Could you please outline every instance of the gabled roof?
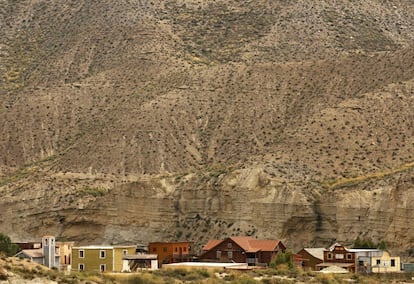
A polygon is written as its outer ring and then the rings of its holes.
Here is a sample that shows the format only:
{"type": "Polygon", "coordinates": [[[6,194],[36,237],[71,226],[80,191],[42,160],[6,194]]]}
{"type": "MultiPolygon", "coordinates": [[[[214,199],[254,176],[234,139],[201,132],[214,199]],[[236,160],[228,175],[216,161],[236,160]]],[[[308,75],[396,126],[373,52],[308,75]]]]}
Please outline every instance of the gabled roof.
{"type": "MultiPolygon", "coordinates": [[[[280,242],[279,240],[258,240],[252,237],[248,236],[233,236],[231,237],[227,238],[231,240],[244,250],[244,251],[248,252],[267,251],[275,251],[278,246],[280,242]]],[[[204,252],[212,249],[221,243],[225,241],[226,240],[210,240],[203,248],[204,252]]]]}
{"type": "Polygon", "coordinates": [[[14,256],[17,256],[24,255],[29,258],[43,258],[43,249],[39,248],[41,249],[26,249],[21,251],[14,256]]]}
{"type": "Polygon", "coordinates": [[[319,259],[322,260],[324,259],[324,251],[327,249],[323,248],[304,248],[305,251],[314,257],[319,259]]]}
{"type": "Polygon", "coordinates": [[[252,238],[254,237],[244,236],[233,236],[229,238],[244,250],[247,252],[254,252],[253,248],[250,242],[256,239],[252,238]]]}
{"type": "Polygon", "coordinates": [[[222,242],[222,240],[210,240],[203,248],[203,249],[201,250],[206,251],[210,250],[222,242]]]}
{"type": "Polygon", "coordinates": [[[277,248],[280,242],[281,241],[275,240],[253,240],[248,242],[250,243],[250,244],[253,249],[253,251],[275,251],[277,248]]]}
{"type": "Polygon", "coordinates": [[[347,252],[348,250],[346,247],[339,243],[335,243],[328,248],[329,251],[333,251],[335,248],[336,247],[343,247],[347,252]]]}

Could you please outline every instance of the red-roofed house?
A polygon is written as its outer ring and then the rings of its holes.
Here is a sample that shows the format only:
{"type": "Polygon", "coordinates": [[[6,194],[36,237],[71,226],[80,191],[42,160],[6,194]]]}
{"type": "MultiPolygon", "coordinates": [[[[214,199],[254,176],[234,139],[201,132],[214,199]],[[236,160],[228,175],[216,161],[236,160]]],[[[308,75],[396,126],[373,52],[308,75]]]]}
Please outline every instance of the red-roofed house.
{"type": "Polygon", "coordinates": [[[269,264],[278,251],[285,251],[286,247],[278,240],[258,240],[252,237],[246,237],[234,236],[221,240],[210,240],[203,248],[203,252],[199,259],[203,261],[220,262],[229,262],[246,263],[251,266],[255,266],[260,265],[264,266],[269,264]]]}

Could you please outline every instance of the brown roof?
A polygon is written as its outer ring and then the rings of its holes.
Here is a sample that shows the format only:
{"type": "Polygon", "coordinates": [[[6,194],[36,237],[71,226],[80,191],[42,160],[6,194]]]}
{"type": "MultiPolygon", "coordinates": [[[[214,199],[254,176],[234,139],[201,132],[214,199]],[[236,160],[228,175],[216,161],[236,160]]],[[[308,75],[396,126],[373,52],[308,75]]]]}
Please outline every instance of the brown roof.
{"type": "Polygon", "coordinates": [[[249,241],[250,245],[253,250],[252,252],[259,251],[272,251],[276,250],[277,246],[278,246],[279,242],[278,240],[253,240],[249,241]]]}
{"type": "MultiPolygon", "coordinates": [[[[281,241],[275,240],[258,240],[252,237],[248,236],[233,236],[229,238],[244,250],[246,252],[269,251],[274,251],[277,247],[280,242],[281,241]]],[[[204,252],[210,250],[222,242],[224,241],[222,240],[210,240],[203,248],[204,252]]]]}
{"type": "Polygon", "coordinates": [[[206,251],[210,250],[216,246],[223,241],[221,240],[210,240],[203,248],[204,251],[206,251]]]}
{"type": "Polygon", "coordinates": [[[254,252],[252,250],[253,248],[250,242],[255,240],[257,240],[252,237],[238,236],[233,236],[229,238],[232,240],[244,250],[247,252],[247,251],[251,252],[250,251],[254,252]]]}

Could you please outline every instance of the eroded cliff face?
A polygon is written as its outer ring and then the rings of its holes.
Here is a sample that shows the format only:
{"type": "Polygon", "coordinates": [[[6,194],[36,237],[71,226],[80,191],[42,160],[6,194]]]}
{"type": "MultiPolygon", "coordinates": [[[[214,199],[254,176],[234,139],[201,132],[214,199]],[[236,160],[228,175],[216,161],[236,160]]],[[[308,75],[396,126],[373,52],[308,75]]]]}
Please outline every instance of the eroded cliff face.
{"type": "MultiPolygon", "coordinates": [[[[19,240],[38,237],[44,234],[51,234],[85,243],[137,243],[161,240],[167,241],[192,240],[198,249],[211,238],[222,238],[229,235],[250,235],[262,238],[279,238],[293,249],[309,246],[327,246],[333,242],[351,243],[358,237],[378,241],[385,240],[393,250],[404,253],[412,247],[414,233],[412,223],[414,204],[414,172],[410,170],[392,174],[381,179],[370,178],[356,182],[344,182],[334,188],[328,188],[314,181],[296,184],[271,176],[264,165],[256,164],[247,168],[215,169],[201,176],[194,173],[179,175],[124,177],[122,181],[112,177],[98,178],[93,176],[77,175],[89,186],[69,189],[65,187],[60,189],[43,187],[38,183],[30,181],[31,187],[10,188],[0,203],[3,218],[0,223],[0,230],[8,232],[19,240]]],[[[55,178],[63,181],[76,176],[68,173],[55,178]]]]}

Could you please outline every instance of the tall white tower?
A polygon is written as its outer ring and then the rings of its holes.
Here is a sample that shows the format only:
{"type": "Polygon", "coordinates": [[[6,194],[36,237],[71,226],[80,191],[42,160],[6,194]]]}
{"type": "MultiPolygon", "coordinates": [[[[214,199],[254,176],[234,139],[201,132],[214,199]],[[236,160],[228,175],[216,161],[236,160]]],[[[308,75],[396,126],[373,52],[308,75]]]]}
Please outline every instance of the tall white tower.
{"type": "Polygon", "coordinates": [[[55,248],[56,246],[55,241],[55,237],[51,236],[44,236],[42,239],[42,244],[44,260],[44,265],[50,268],[54,267],[56,266],[55,261],[55,248]]]}

